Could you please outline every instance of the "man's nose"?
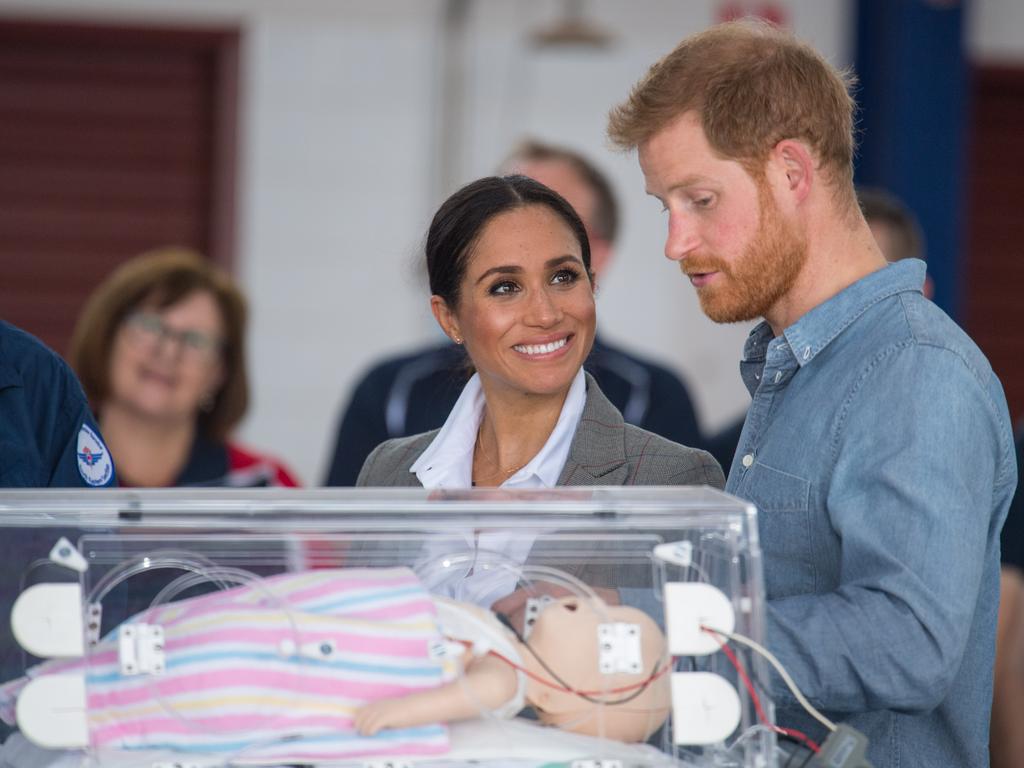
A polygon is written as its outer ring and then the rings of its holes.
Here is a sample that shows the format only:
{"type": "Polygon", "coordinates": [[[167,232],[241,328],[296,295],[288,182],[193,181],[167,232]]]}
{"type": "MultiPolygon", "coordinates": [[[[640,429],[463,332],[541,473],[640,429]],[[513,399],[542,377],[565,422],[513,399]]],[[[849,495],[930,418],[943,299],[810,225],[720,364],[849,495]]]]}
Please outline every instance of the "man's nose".
{"type": "Polygon", "coordinates": [[[675,261],[681,261],[695,249],[700,241],[695,224],[690,217],[681,214],[673,213],[669,217],[668,233],[664,250],[666,258],[675,261]]]}

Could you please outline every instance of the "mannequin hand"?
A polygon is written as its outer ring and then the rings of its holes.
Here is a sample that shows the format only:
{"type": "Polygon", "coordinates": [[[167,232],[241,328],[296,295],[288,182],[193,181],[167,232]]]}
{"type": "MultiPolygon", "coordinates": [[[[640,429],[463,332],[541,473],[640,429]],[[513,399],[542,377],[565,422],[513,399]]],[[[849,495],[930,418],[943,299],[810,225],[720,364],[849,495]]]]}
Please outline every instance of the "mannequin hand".
{"type": "Polygon", "coordinates": [[[354,723],[356,729],[362,736],[371,736],[386,728],[399,727],[403,725],[401,721],[402,703],[400,699],[381,699],[369,703],[359,709],[355,714],[354,723]]]}

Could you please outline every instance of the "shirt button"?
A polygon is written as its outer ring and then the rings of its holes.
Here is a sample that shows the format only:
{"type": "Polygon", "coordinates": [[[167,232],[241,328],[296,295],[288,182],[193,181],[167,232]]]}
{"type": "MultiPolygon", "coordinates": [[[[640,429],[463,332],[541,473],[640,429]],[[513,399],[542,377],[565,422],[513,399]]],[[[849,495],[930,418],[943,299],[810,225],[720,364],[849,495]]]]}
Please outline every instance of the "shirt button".
{"type": "Polygon", "coordinates": [[[742,457],[742,463],[744,467],[749,468],[754,462],[754,458],[752,454],[747,454],[742,457]]]}

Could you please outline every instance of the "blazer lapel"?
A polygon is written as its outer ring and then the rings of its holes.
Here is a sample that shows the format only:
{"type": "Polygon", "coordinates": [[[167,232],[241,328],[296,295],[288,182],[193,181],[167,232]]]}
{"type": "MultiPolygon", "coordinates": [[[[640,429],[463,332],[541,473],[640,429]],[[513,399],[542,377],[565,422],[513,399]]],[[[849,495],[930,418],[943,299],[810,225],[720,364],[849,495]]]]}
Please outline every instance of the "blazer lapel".
{"type": "Polygon", "coordinates": [[[629,469],[625,455],[624,438],[624,422],[620,413],[603,394],[590,374],[586,373],[586,399],[582,415],[571,445],[567,460],[557,483],[562,486],[623,485],[627,483],[629,469]]]}

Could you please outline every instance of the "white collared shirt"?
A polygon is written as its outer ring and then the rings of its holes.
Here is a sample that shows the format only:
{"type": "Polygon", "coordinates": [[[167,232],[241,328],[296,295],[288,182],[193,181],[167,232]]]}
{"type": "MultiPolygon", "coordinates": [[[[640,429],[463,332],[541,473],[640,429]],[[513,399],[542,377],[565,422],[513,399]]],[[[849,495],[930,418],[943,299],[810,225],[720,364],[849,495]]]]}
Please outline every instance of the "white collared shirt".
{"type": "MultiPolygon", "coordinates": [[[[435,438],[410,468],[426,489],[450,488],[454,489],[469,488],[472,484],[473,456],[485,404],[484,394],[478,374],[474,374],[464,388],[445,423],[435,438]]],[[[585,374],[581,367],[571,384],[556,425],[543,447],[529,462],[501,484],[502,488],[554,488],[567,460],[571,444],[583,412],[586,394],[585,374]]]]}
{"type": "MultiPolygon", "coordinates": [[[[423,566],[431,561],[440,563],[453,553],[471,551],[475,563],[478,550],[499,553],[514,563],[525,563],[533,543],[533,537],[501,531],[466,531],[458,538],[440,536],[427,541],[417,571],[427,588],[433,592],[487,607],[513,590],[517,580],[514,571],[508,568],[486,571],[469,567],[440,569],[434,574],[423,573],[423,566]]],[[[472,486],[473,455],[486,400],[478,374],[474,374],[464,389],[439,433],[410,468],[426,489],[463,489],[472,486]]],[[[586,398],[585,374],[581,368],[571,384],[556,425],[543,447],[528,463],[501,484],[501,488],[538,489],[555,487],[568,458],[570,448],[582,415],[586,398]]]]}

